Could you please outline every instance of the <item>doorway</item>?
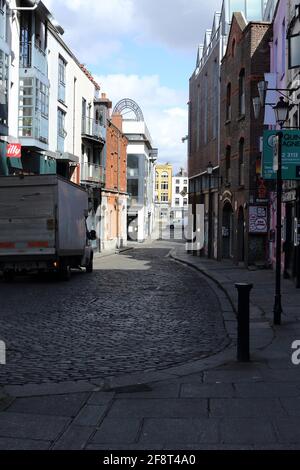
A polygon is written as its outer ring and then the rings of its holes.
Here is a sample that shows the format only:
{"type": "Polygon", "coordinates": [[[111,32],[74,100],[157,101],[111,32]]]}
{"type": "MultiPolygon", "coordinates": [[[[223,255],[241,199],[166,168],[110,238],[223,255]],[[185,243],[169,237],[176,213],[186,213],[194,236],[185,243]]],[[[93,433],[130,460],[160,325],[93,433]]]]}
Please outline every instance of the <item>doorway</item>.
{"type": "Polygon", "coordinates": [[[231,259],[233,255],[233,210],[231,205],[228,201],[223,207],[222,228],[222,257],[225,259],[231,259]]]}

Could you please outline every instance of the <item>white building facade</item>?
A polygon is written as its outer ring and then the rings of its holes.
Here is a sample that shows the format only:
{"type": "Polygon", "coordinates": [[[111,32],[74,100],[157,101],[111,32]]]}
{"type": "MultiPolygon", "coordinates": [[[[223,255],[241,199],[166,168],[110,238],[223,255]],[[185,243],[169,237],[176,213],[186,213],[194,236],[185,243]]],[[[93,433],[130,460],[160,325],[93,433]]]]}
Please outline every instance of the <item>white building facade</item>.
{"type": "MultiPolygon", "coordinates": [[[[38,174],[56,173],[84,186],[89,191],[90,209],[88,224],[91,229],[97,230],[100,238],[100,220],[101,190],[105,183],[106,137],[106,127],[108,111],[99,98],[99,86],[88,71],[83,67],[63,40],[63,29],[54,19],[51,13],[41,1],[25,0],[0,0],[0,174],[6,175],[19,173],[38,174]],[[7,158],[7,147],[10,143],[21,145],[21,158],[7,158]]],[[[100,239],[96,245],[100,248],[100,239]]]]}
{"type": "Polygon", "coordinates": [[[127,118],[123,118],[123,132],[128,140],[127,153],[127,190],[128,194],[127,209],[127,231],[129,240],[134,241],[142,242],[151,237],[155,227],[155,165],[158,151],[153,146],[152,139],[144,119],[142,111],[134,101],[129,99],[123,99],[115,107],[113,112],[121,114],[127,110],[126,117],[130,112],[133,116],[131,119],[127,118]]]}
{"type": "Polygon", "coordinates": [[[171,208],[173,215],[173,219],[181,219],[185,216],[183,215],[188,212],[188,176],[174,176],[172,179],[172,201],[171,208]]]}

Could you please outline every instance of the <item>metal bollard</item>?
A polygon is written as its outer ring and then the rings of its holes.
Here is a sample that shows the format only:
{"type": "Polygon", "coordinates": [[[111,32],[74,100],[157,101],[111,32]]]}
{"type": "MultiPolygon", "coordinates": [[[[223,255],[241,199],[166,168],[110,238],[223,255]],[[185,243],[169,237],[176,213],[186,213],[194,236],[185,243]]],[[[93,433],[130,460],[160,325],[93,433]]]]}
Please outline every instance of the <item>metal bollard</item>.
{"type": "Polygon", "coordinates": [[[238,291],[238,327],[237,350],[237,357],[238,361],[243,362],[250,362],[250,353],[249,349],[250,337],[249,331],[250,327],[249,304],[250,300],[250,292],[253,288],[253,284],[240,283],[236,283],[235,286],[238,291]]]}

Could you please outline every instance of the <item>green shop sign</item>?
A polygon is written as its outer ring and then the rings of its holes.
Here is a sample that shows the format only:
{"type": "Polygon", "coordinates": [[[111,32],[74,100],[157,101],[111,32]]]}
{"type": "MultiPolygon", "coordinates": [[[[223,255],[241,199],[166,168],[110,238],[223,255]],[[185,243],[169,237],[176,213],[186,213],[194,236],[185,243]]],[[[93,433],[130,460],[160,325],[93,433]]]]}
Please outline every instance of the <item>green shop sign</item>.
{"type": "MultiPolygon", "coordinates": [[[[300,130],[283,130],[282,157],[282,180],[300,180],[300,130]]],[[[263,144],[262,174],[262,177],[267,180],[271,180],[276,179],[276,173],[273,169],[274,158],[276,142],[276,134],[280,131],[276,131],[264,131],[263,144]]]]}

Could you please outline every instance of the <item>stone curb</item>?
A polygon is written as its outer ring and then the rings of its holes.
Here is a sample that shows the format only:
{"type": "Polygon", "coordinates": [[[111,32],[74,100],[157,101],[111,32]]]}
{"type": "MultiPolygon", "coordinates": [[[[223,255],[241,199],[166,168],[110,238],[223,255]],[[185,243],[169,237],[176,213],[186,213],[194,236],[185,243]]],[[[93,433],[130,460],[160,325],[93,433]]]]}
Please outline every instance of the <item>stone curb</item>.
{"type": "MultiPolygon", "coordinates": [[[[183,264],[192,268],[196,270],[206,277],[221,289],[224,293],[231,306],[236,316],[237,310],[234,301],[228,290],[217,277],[211,274],[208,270],[197,265],[192,262],[185,259],[182,259],[175,249],[171,250],[169,255],[173,260],[183,264]]],[[[272,344],[275,338],[275,331],[265,316],[265,312],[257,305],[256,305],[251,302],[259,311],[261,317],[260,324],[265,323],[265,330],[267,333],[268,338],[264,338],[260,333],[259,329],[256,333],[255,330],[255,326],[257,326],[257,322],[250,320],[250,328],[253,327],[254,329],[254,334],[252,331],[252,335],[256,335],[256,345],[252,350],[255,354],[255,350],[261,350],[265,349],[272,344]]],[[[225,325],[228,329],[228,322],[226,316],[227,312],[225,312],[224,319],[225,325]]],[[[227,333],[232,337],[232,327],[227,333]]],[[[214,290],[217,296],[218,294],[214,288],[214,290]]],[[[237,337],[234,334],[233,337],[237,337]]]]}

